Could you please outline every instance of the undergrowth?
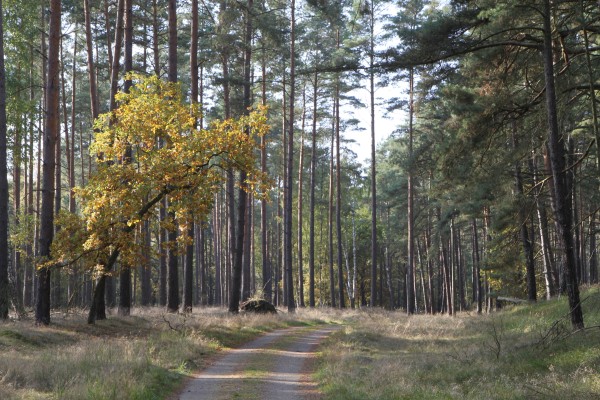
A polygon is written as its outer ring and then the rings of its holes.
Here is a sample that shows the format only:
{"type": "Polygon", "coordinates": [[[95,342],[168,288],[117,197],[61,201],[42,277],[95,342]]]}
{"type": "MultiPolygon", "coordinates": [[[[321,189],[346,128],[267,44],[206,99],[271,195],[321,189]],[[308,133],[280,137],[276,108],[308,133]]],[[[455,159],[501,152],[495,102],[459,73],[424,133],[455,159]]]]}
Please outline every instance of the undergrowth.
{"type": "Polygon", "coordinates": [[[357,312],[350,317],[348,325],[325,342],[318,377],[327,399],[566,399],[600,399],[600,287],[591,287],[582,292],[584,316],[587,329],[573,333],[567,313],[568,308],[566,298],[511,307],[500,312],[484,315],[463,312],[454,317],[417,315],[408,317],[402,312],[368,311],[357,312]]]}
{"type": "Polygon", "coordinates": [[[53,314],[50,327],[36,327],[31,319],[0,323],[0,399],[134,399],[146,400],[168,398],[181,384],[185,376],[205,366],[220,350],[238,346],[269,330],[295,325],[312,325],[329,321],[330,317],[316,311],[301,311],[293,316],[282,313],[275,315],[230,315],[223,309],[212,308],[196,310],[190,315],[165,314],[162,309],[135,310],[130,317],[109,316],[107,320],[88,326],[83,313],[53,314]]]}

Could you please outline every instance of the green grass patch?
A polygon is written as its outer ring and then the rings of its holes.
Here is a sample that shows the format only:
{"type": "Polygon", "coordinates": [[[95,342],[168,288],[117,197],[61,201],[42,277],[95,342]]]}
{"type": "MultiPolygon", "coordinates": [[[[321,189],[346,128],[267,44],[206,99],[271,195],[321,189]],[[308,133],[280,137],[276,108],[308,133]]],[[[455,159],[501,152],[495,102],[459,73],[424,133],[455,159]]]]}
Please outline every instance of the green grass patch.
{"type": "Polygon", "coordinates": [[[365,311],[349,314],[348,325],[324,342],[317,378],[328,399],[555,399],[570,398],[587,399],[600,398],[600,288],[593,287],[582,291],[585,322],[588,330],[572,332],[567,314],[568,306],[565,298],[512,307],[490,315],[460,314],[454,317],[417,315],[408,317],[403,312],[365,311]]]}

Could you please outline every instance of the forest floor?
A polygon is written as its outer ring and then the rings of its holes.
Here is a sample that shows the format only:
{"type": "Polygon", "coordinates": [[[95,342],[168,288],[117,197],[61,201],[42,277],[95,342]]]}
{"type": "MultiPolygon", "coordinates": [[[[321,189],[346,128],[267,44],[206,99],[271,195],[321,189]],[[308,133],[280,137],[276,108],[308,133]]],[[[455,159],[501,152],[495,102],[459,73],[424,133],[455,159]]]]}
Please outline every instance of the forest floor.
{"type": "Polygon", "coordinates": [[[343,329],[330,336],[321,347],[320,366],[317,379],[325,399],[342,400],[429,399],[522,399],[559,400],[570,399],[585,400],[600,399],[600,285],[582,289],[581,297],[586,329],[572,332],[566,298],[507,307],[502,311],[479,315],[471,312],[461,312],[454,316],[404,315],[400,312],[374,311],[348,315],[343,329]]]}
{"type": "Polygon", "coordinates": [[[567,303],[565,298],[509,307],[500,312],[480,315],[464,311],[452,317],[419,315],[407,316],[404,312],[366,309],[360,310],[301,309],[293,316],[283,312],[275,316],[229,315],[223,308],[196,309],[191,316],[167,314],[160,308],[136,309],[130,317],[109,316],[108,320],[88,326],[83,312],[53,313],[50,327],[35,327],[32,317],[0,323],[0,399],[178,399],[194,392],[209,393],[211,398],[280,399],[293,398],[362,399],[600,399],[600,287],[595,286],[581,291],[586,329],[572,333],[567,313],[567,303]],[[200,377],[200,386],[187,386],[196,377],[200,377]]]}
{"type": "Polygon", "coordinates": [[[101,399],[146,400],[167,398],[179,390],[195,372],[205,369],[223,354],[271,331],[293,327],[304,329],[341,321],[341,311],[300,310],[294,316],[283,312],[276,315],[231,315],[223,308],[195,309],[192,315],[168,314],[161,308],[136,309],[130,317],[108,316],[107,320],[88,326],[84,311],[58,312],[52,314],[50,327],[35,326],[32,316],[0,323],[0,400],[23,399],[101,399]]]}

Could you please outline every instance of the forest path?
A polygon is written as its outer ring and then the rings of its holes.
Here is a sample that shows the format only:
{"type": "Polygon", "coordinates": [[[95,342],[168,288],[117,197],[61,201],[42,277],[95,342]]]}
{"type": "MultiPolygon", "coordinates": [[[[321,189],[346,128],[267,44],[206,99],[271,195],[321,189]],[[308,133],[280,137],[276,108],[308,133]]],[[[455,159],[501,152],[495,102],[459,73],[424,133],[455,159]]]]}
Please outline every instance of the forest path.
{"type": "Polygon", "coordinates": [[[198,373],[183,389],[179,395],[179,400],[224,399],[289,400],[318,399],[320,396],[315,382],[309,376],[313,372],[318,344],[329,335],[341,327],[328,325],[316,327],[295,327],[270,332],[237,349],[233,349],[206,369],[198,373]]]}

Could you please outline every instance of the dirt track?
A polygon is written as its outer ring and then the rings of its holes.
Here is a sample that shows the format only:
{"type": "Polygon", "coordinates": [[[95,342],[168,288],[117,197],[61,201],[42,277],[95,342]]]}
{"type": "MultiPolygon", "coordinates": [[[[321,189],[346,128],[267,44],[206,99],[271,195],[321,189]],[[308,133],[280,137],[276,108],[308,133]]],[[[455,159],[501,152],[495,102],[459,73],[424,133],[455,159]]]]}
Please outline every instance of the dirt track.
{"type": "Polygon", "coordinates": [[[313,328],[289,328],[268,333],[238,349],[232,350],[216,361],[208,368],[196,375],[186,386],[179,395],[179,400],[226,399],[288,400],[305,399],[316,399],[320,397],[315,383],[310,379],[318,343],[340,327],[334,326],[313,328]]]}

